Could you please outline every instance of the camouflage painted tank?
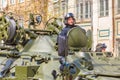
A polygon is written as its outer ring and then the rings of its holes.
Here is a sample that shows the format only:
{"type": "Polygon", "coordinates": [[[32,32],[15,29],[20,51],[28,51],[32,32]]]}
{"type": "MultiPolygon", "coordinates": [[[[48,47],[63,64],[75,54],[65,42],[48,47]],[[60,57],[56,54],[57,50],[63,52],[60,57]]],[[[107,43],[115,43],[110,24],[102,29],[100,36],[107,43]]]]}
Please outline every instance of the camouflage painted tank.
{"type": "MultiPolygon", "coordinates": [[[[62,28],[60,23],[62,19],[54,18],[50,19],[46,24],[46,28],[44,30],[32,29],[24,29],[24,27],[20,25],[18,20],[15,20],[15,18],[7,15],[8,14],[3,14],[3,15],[0,19],[0,38],[1,42],[0,47],[0,74],[1,80],[119,80],[120,78],[120,61],[118,58],[114,59],[109,51],[104,53],[100,52],[91,52],[90,50],[92,43],[92,38],[90,29],[86,34],[78,27],[71,29],[68,33],[68,46],[69,44],[68,56],[66,56],[64,66],[61,71],[61,64],[60,59],[62,58],[58,56],[57,45],[56,46],[57,37],[59,33],[62,28]],[[84,45],[86,47],[81,47],[84,45]]],[[[34,25],[30,21],[29,28],[31,25],[34,26],[37,24],[40,24],[41,16],[39,15],[31,15],[38,18],[34,19],[34,25]]],[[[29,20],[32,21],[33,21],[33,20],[29,20]]]]}

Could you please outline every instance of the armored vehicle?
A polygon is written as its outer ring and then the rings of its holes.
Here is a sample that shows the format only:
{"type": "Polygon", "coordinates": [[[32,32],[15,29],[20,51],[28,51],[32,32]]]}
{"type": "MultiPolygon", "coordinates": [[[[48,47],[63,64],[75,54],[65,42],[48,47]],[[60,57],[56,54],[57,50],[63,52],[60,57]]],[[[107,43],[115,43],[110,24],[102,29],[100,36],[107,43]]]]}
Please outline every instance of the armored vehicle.
{"type": "Polygon", "coordinates": [[[88,30],[85,34],[79,27],[76,27],[70,30],[67,35],[68,39],[67,40],[68,48],[66,48],[66,54],[64,62],[61,62],[61,58],[58,54],[57,37],[60,32],[62,28],[61,21],[62,23],[62,19],[58,18],[53,18],[49,19],[46,23],[46,27],[42,30],[34,28],[35,27],[31,28],[31,26],[39,25],[42,19],[43,18],[39,15],[31,15],[29,26],[27,29],[20,25],[19,20],[7,14],[3,14],[0,18],[0,70],[0,79],[3,80],[119,80],[120,78],[120,61],[117,57],[115,60],[110,52],[103,52],[105,53],[99,52],[95,52],[91,51],[92,41],[92,31],[88,30]]]}

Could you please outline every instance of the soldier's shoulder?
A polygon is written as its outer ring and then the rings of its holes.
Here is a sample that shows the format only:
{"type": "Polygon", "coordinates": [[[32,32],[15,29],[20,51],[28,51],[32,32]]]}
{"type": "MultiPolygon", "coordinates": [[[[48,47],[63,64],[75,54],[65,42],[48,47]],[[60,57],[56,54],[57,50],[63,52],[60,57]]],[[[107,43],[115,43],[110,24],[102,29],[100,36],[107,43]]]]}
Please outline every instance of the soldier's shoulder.
{"type": "Polygon", "coordinates": [[[64,31],[65,31],[71,28],[69,27],[65,27],[61,30],[64,31]]]}

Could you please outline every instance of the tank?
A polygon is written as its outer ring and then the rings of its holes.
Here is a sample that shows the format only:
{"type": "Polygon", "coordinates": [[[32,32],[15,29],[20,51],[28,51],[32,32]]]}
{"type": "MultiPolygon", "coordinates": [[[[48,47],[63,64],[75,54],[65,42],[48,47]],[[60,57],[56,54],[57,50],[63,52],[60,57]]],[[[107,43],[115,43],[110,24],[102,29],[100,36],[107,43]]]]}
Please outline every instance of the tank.
{"type": "Polygon", "coordinates": [[[27,29],[20,25],[19,21],[13,15],[11,16],[7,14],[2,14],[4,15],[0,17],[0,66],[0,79],[3,80],[119,80],[120,78],[120,62],[119,58],[114,59],[112,56],[111,52],[103,52],[105,53],[99,52],[94,52],[90,50],[92,45],[92,31],[88,30],[89,31],[85,31],[79,27],[74,28],[69,31],[67,37],[69,38],[67,39],[69,50],[67,50],[69,56],[65,56],[64,64],[61,63],[61,59],[64,59],[57,55],[58,54],[57,37],[60,32],[62,28],[62,19],[58,18],[52,18],[47,21],[45,26],[46,26],[44,30],[37,29],[36,30],[35,25],[39,25],[42,19],[43,18],[39,15],[30,14],[34,17],[31,18],[34,19],[34,25],[33,29],[32,27],[31,29],[31,25],[33,26],[30,22],[27,29]],[[38,17],[38,21],[37,18],[35,18],[38,17]]]}

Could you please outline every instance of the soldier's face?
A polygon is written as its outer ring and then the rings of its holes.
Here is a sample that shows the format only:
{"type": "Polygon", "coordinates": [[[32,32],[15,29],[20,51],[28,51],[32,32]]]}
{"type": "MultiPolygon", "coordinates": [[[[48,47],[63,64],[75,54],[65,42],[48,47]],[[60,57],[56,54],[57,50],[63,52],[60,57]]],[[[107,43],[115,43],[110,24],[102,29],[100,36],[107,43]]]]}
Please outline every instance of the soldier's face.
{"type": "Polygon", "coordinates": [[[74,19],[72,18],[68,18],[68,21],[67,21],[69,25],[73,25],[74,23],[74,19]]]}

